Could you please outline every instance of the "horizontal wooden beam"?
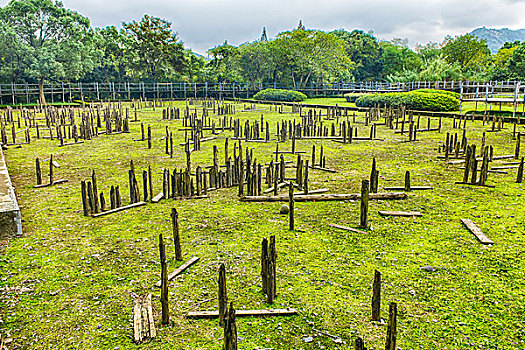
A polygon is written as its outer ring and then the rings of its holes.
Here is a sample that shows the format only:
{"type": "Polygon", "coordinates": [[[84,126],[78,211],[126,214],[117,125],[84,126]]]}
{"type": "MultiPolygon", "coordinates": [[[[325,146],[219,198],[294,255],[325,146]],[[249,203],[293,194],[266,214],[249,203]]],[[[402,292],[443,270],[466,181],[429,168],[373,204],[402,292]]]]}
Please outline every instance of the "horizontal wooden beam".
{"type": "Polygon", "coordinates": [[[142,206],[146,205],[146,202],[139,202],[116,208],[111,210],[98,213],[92,215],[94,218],[107,215],[126,210],[133,208],[142,206]]]}
{"type": "MultiPolygon", "coordinates": [[[[426,190],[430,190],[434,189],[430,186],[411,186],[409,190],[409,191],[426,190]]],[[[397,186],[399,187],[385,187],[382,189],[389,191],[402,191],[406,190],[405,187],[401,186],[397,186]]]]}
{"type": "Polygon", "coordinates": [[[419,212],[411,211],[406,212],[402,211],[379,211],[379,214],[383,216],[395,216],[408,217],[412,217],[417,216],[415,217],[420,217],[423,215],[419,212]]]}
{"type": "MultiPolygon", "coordinates": [[[[334,201],[353,200],[357,200],[361,198],[361,193],[354,193],[352,194],[330,194],[294,195],[294,199],[296,202],[315,201],[334,201]]],[[[285,202],[289,201],[288,195],[279,195],[275,196],[244,196],[240,198],[240,201],[245,202],[285,202]]],[[[403,199],[407,198],[407,194],[402,192],[389,192],[385,193],[369,193],[369,200],[376,200],[403,199]]]]}
{"type": "Polygon", "coordinates": [[[363,231],[353,228],[340,225],[336,224],[329,224],[330,227],[343,230],[350,231],[356,233],[364,234],[368,234],[367,232],[363,231]]]}
{"type": "MultiPolygon", "coordinates": [[[[184,263],[173,272],[168,275],[168,281],[170,281],[179,275],[183,272],[188,268],[197,262],[200,258],[198,257],[194,257],[184,263]]],[[[156,288],[157,287],[161,287],[161,280],[160,280],[155,283],[156,288]]]]}
{"type": "Polygon", "coordinates": [[[483,244],[494,244],[494,242],[486,236],[480,228],[473,222],[469,219],[461,219],[461,221],[472,234],[483,244]]]}
{"type": "MultiPolygon", "coordinates": [[[[238,317],[243,317],[252,316],[256,317],[277,316],[289,316],[298,314],[297,310],[293,308],[289,308],[285,309],[277,309],[255,310],[236,310],[235,315],[238,317]]],[[[213,311],[192,311],[188,312],[187,317],[195,319],[204,318],[219,318],[219,312],[215,310],[213,311]]]]}
{"type": "Polygon", "coordinates": [[[54,185],[65,183],[69,182],[68,181],[67,179],[58,179],[60,180],[56,180],[51,184],[49,183],[45,184],[35,185],[34,188],[39,188],[48,187],[54,185]]]}

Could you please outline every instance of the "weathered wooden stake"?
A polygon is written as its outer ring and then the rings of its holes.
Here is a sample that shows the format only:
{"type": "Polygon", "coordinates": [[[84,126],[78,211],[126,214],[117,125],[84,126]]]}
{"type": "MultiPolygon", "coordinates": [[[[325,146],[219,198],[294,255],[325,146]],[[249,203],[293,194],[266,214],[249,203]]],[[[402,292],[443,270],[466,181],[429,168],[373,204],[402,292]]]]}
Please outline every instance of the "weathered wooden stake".
{"type": "Polygon", "coordinates": [[[153,196],[152,179],[152,173],[151,166],[148,166],[148,178],[149,192],[150,196],[149,197],[151,202],[153,200],[153,196]]]}
{"type": "Polygon", "coordinates": [[[152,126],[148,125],[148,140],[147,138],[148,144],[148,149],[151,149],[152,145],[151,132],[151,127],[152,126]]]}
{"type": "Polygon", "coordinates": [[[54,165],[53,164],[53,156],[51,153],[49,161],[50,164],[49,167],[50,170],[49,175],[49,184],[52,185],[53,185],[54,181],[53,172],[54,165]]]}
{"type": "Polygon", "coordinates": [[[236,321],[235,310],[233,306],[233,302],[231,302],[229,307],[227,310],[224,325],[224,339],[223,350],[237,350],[237,334],[236,321]]]}
{"type": "Polygon", "coordinates": [[[36,158],[36,181],[37,185],[41,185],[42,183],[42,176],[41,171],[39,158],[36,158]]]}
{"type": "Polygon", "coordinates": [[[227,305],[228,297],[227,299],[226,279],[226,275],[225,266],[222,262],[219,268],[218,290],[219,312],[219,325],[224,327],[225,321],[225,313],[227,310],[227,305]]]}
{"type": "Polygon", "coordinates": [[[294,221],[294,208],[293,187],[293,183],[294,182],[290,181],[289,186],[289,230],[292,230],[292,232],[295,228],[294,221]]]}
{"type": "Polygon", "coordinates": [[[520,147],[521,133],[518,133],[516,141],[515,154],[515,159],[519,159],[520,149],[520,147]]]}
{"type": "Polygon", "coordinates": [[[175,250],[176,260],[181,261],[183,260],[182,251],[180,241],[179,228],[178,217],[178,213],[176,209],[172,208],[171,214],[173,230],[173,234],[174,244],[175,250]]]}
{"type": "Polygon", "coordinates": [[[380,321],[380,306],[381,284],[381,275],[379,271],[375,270],[374,280],[373,287],[372,308],[372,321],[380,321]]]}
{"type": "Polygon", "coordinates": [[[411,186],[410,171],[407,170],[405,174],[405,186],[404,184],[405,191],[409,191],[411,190],[411,186]]]}
{"type": "Polygon", "coordinates": [[[358,337],[355,341],[355,350],[366,350],[366,348],[364,346],[364,342],[362,338],[358,337]]]}
{"type": "Polygon", "coordinates": [[[90,216],[91,214],[91,212],[88,201],[87,190],[86,182],[85,181],[81,181],[81,191],[83,208],[83,212],[84,216],[90,216]]]}
{"type": "Polygon", "coordinates": [[[517,178],[516,182],[518,183],[522,183],[523,179],[524,167],[524,157],[522,157],[519,165],[517,174],[517,178]]]}
{"type": "Polygon", "coordinates": [[[389,318],[387,331],[387,335],[385,347],[385,350],[396,350],[397,328],[397,304],[395,303],[391,303],[389,307],[389,318]]]}
{"type": "Polygon", "coordinates": [[[369,181],[367,180],[362,180],[361,198],[360,215],[360,227],[366,229],[368,228],[368,218],[369,196],[369,181]]]}
{"type": "Polygon", "coordinates": [[[96,177],[95,171],[93,169],[92,174],[92,183],[93,197],[94,211],[95,213],[99,213],[100,209],[99,211],[98,191],[96,177]]]}
{"type": "Polygon", "coordinates": [[[160,298],[162,310],[162,324],[166,325],[169,324],[169,320],[170,316],[169,314],[168,293],[168,277],[166,257],[164,240],[163,239],[162,232],[159,236],[159,247],[161,266],[161,296],[160,298]]]}

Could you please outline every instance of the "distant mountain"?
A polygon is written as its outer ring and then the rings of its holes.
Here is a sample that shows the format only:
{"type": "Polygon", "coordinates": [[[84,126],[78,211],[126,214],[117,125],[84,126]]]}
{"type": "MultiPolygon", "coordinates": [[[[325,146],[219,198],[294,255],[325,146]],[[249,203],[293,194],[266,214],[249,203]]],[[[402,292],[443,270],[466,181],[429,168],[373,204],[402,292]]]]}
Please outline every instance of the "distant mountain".
{"type": "Polygon", "coordinates": [[[525,41],[525,29],[511,30],[507,28],[499,29],[494,29],[484,27],[478,28],[469,33],[481,39],[485,39],[491,52],[495,53],[502,47],[505,42],[513,42],[517,40],[521,41],[525,41]]]}

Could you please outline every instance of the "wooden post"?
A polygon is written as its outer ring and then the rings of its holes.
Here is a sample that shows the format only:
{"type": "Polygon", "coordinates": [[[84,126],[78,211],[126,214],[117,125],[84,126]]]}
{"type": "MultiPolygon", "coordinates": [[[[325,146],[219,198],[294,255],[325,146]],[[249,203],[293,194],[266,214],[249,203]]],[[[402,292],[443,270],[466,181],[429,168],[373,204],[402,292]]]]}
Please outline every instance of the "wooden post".
{"type": "Polygon", "coordinates": [[[309,190],[308,188],[309,170],[309,160],[306,160],[304,172],[303,190],[305,195],[307,195],[309,190]]]}
{"type": "Polygon", "coordinates": [[[261,265],[261,273],[262,279],[263,291],[267,296],[267,303],[271,304],[274,300],[276,293],[276,255],[277,257],[275,246],[275,236],[271,236],[269,246],[268,241],[265,237],[262,242],[261,265]]]}
{"type": "Polygon", "coordinates": [[[376,166],[376,160],[374,156],[372,164],[372,168],[370,176],[370,192],[373,193],[377,193],[378,189],[377,187],[378,185],[378,172],[376,166]]]}
{"type": "Polygon", "coordinates": [[[53,166],[54,168],[53,161],[53,156],[51,153],[49,161],[50,164],[49,167],[50,170],[49,175],[49,184],[52,185],[53,185],[54,181],[53,176],[53,166]]]}
{"type": "Polygon", "coordinates": [[[115,188],[116,204],[116,206],[117,208],[121,207],[121,197],[120,192],[118,184],[115,188]]]}
{"type": "Polygon", "coordinates": [[[524,167],[524,157],[522,157],[519,166],[517,174],[517,178],[516,182],[518,183],[522,183],[523,179],[524,167]]]}
{"type": "Polygon", "coordinates": [[[181,261],[183,260],[182,252],[181,248],[179,231],[178,214],[177,210],[174,208],[172,208],[171,214],[173,230],[173,234],[174,244],[175,250],[176,260],[181,261]]]}
{"type": "Polygon", "coordinates": [[[41,171],[39,158],[36,158],[36,183],[37,185],[41,185],[42,183],[42,176],[41,171]]]}
{"type": "Polygon", "coordinates": [[[367,180],[362,180],[361,198],[360,215],[360,227],[365,229],[368,228],[368,218],[369,196],[369,181],[367,180]]]}
{"type": "Polygon", "coordinates": [[[227,305],[228,297],[227,299],[226,279],[226,275],[225,266],[222,262],[219,268],[218,290],[219,312],[219,325],[224,327],[225,323],[225,313],[227,310],[227,305]]]}
{"type": "Polygon", "coordinates": [[[148,149],[151,149],[152,145],[151,132],[151,127],[148,123],[148,140],[147,138],[148,144],[148,149]]]}
{"type": "Polygon", "coordinates": [[[152,201],[153,197],[152,179],[152,173],[151,166],[148,166],[148,179],[149,191],[150,197],[149,195],[150,201],[152,201]]]}
{"type": "Polygon", "coordinates": [[[380,321],[380,305],[381,283],[381,275],[379,271],[375,270],[374,280],[373,287],[372,308],[372,321],[380,321]]]}
{"type": "Polygon", "coordinates": [[[241,160],[239,163],[239,189],[238,193],[240,197],[241,196],[244,194],[244,162],[241,160]]]}
{"type": "Polygon", "coordinates": [[[100,195],[100,211],[103,212],[106,210],[106,203],[105,198],[103,192],[101,192],[100,195]]]}
{"type": "Polygon", "coordinates": [[[95,213],[99,213],[100,209],[99,211],[98,191],[96,179],[96,175],[94,169],[92,172],[92,184],[93,196],[93,200],[94,208],[93,208],[95,213]]]}
{"type": "Polygon", "coordinates": [[[83,212],[84,216],[89,216],[92,214],[91,213],[88,201],[87,190],[86,183],[85,181],[81,181],[81,191],[83,208],[83,212]]]}
{"type": "Polygon", "coordinates": [[[169,324],[169,315],[168,292],[168,277],[166,257],[165,250],[165,245],[163,239],[162,232],[159,236],[159,247],[161,266],[161,296],[160,298],[162,310],[162,324],[165,325],[169,324]]]}
{"type": "Polygon", "coordinates": [[[387,336],[386,341],[385,350],[396,350],[397,328],[397,304],[395,303],[391,303],[389,307],[389,318],[387,332],[387,336]]]}
{"type": "Polygon", "coordinates": [[[114,186],[111,186],[110,193],[110,207],[112,210],[116,208],[116,195],[114,186]]]}
{"type": "Polygon", "coordinates": [[[519,159],[520,149],[520,145],[521,133],[518,133],[516,141],[515,154],[515,159],[519,159]]]}
{"type": "Polygon", "coordinates": [[[366,350],[364,346],[364,342],[362,338],[358,337],[355,341],[355,350],[366,350]]]}
{"type": "Polygon", "coordinates": [[[267,263],[268,249],[268,240],[264,237],[262,241],[261,256],[261,270],[262,286],[262,290],[265,295],[267,291],[268,277],[268,267],[267,263]]]}
{"type": "Polygon", "coordinates": [[[410,171],[407,170],[405,174],[405,186],[404,184],[405,191],[409,191],[411,190],[411,186],[410,171]]]}
{"type": "Polygon", "coordinates": [[[236,321],[235,310],[233,306],[233,302],[231,302],[229,307],[226,312],[224,326],[224,339],[223,350],[237,350],[237,334],[236,321]]]}
{"type": "Polygon", "coordinates": [[[289,186],[289,230],[293,231],[295,227],[294,222],[294,210],[293,185],[293,181],[290,181],[289,186]]]}

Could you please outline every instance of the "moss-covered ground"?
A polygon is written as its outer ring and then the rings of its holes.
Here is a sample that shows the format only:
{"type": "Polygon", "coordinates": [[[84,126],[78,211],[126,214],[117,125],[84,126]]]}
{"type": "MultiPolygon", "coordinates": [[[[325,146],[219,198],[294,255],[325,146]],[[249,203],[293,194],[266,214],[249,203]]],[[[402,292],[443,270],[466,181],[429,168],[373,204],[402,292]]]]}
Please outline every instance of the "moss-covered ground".
{"type": "MultiPolygon", "coordinates": [[[[95,219],[83,216],[79,181],[88,179],[93,169],[97,172],[98,188],[108,197],[110,185],[120,184],[124,205],[129,202],[127,170],[132,159],[138,172],[152,165],[155,193],[161,190],[162,169],[185,167],[184,147],[177,145],[174,159],[164,155],[165,126],[169,126],[179,143],[184,141],[180,120],[162,121],[160,108],[139,110],[139,120],[153,128],[153,147],[135,139],[140,138],[140,123],[131,123],[131,133],[98,137],[79,145],[57,147],[57,140],[42,139],[4,151],[22,212],[24,235],[3,243],[0,249],[0,345],[2,349],[220,349],[223,335],[216,320],[189,320],[184,316],[188,311],[217,309],[217,266],[226,263],[229,300],[239,309],[267,308],[261,286],[259,258],[262,237],[277,236],[277,298],[272,308],[296,307],[298,316],[265,318],[238,318],[239,349],[352,349],[357,335],[363,338],[368,349],[383,349],[387,324],[370,321],[374,269],[383,273],[381,317],[387,320],[389,302],[398,302],[398,349],[525,349],[525,185],[515,183],[517,169],[509,169],[507,174],[489,173],[488,182],[496,188],[456,185],[463,175],[459,165],[450,165],[438,159],[437,147],[445,141],[446,131],[461,134],[463,130],[452,129],[452,120],[444,118],[442,132],[418,133],[418,142],[401,142],[407,138],[379,125],[376,136],[384,141],[361,141],[345,145],[331,141],[297,140],[297,148],[310,154],[312,145],[324,146],[327,167],[337,170],[335,174],[311,170],[310,189],[327,188],[333,193],[359,193],[362,179],[368,179],[373,156],[378,162],[380,192],[384,186],[402,185],[405,171],[411,170],[413,185],[432,185],[432,191],[410,192],[406,200],[370,202],[371,228],[366,235],[329,228],[330,223],[358,227],[360,203],[352,201],[296,203],[296,231],[288,231],[288,218],[279,214],[280,203],[240,203],[235,188],[212,192],[210,198],[191,201],[167,200],[95,219]],[[152,285],[159,279],[158,234],[165,233],[170,271],[182,264],[174,259],[170,215],[173,206],[179,211],[184,259],[196,256],[201,260],[169,285],[171,325],[160,327],[160,290],[152,285]],[[141,294],[152,292],[159,337],[150,342],[136,346],[132,339],[132,293],[141,294]],[[35,190],[35,158],[48,159],[51,152],[61,168],[55,168],[55,178],[69,179],[68,183],[35,190]],[[461,223],[460,218],[471,218],[496,244],[484,247],[461,223]],[[378,210],[410,210],[422,212],[422,218],[385,218],[378,215],[378,210]],[[317,330],[341,338],[341,345],[317,330]],[[430,273],[419,268],[428,265],[436,270],[430,273]]],[[[511,125],[499,132],[486,132],[487,144],[493,146],[495,155],[515,154],[511,125]]],[[[201,151],[192,153],[192,166],[212,165],[213,145],[219,146],[221,164],[224,158],[224,138],[233,136],[227,131],[213,141],[203,142],[201,151]]],[[[266,108],[264,112],[236,113],[236,118],[258,120],[263,113],[273,132],[277,121],[299,117],[293,114],[278,114],[266,108]]],[[[269,161],[276,144],[244,143],[261,163],[269,161]]],[[[480,147],[483,132],[490,128],[479,122],[467,121],[467,138],[480,147]]],[[[369,128],[357,123],[360,136],[368,135],[369,128]]],[[[43,161],[44,180],[48,163],[43,161]]],[[[173,106],[184,106],[186,102],[175,102],[173,106]]],[[[295,156],[286,155],[286,160],[295,160],[295,156]]],[[[289,141],[279,148],[291,147],[289,141]]]]}

